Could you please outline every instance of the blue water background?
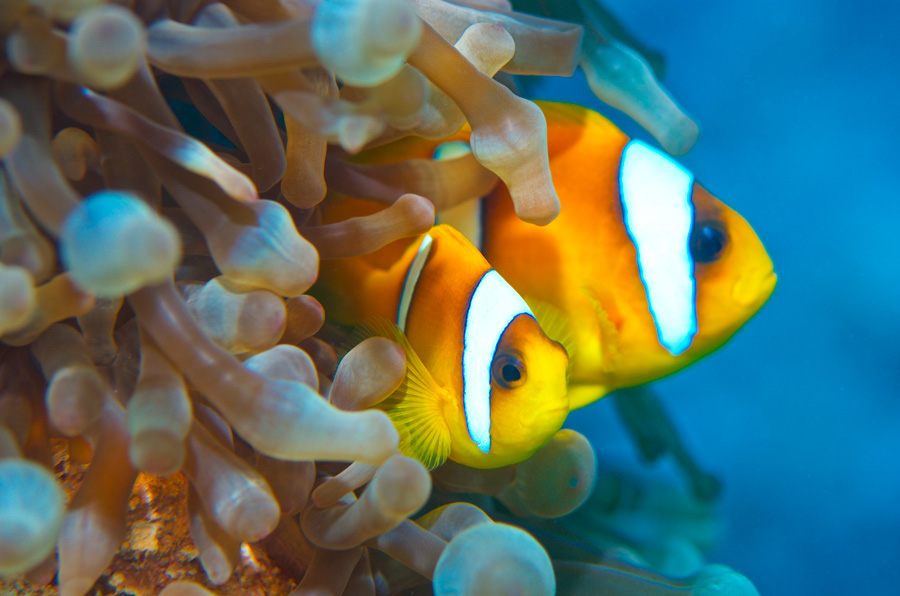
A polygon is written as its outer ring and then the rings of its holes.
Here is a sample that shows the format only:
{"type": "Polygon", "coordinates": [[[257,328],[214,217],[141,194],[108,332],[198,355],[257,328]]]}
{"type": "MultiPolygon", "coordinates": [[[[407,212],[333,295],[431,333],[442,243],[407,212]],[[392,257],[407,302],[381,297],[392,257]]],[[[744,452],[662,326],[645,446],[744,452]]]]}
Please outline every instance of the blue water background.
{"type": "MultiPolygon", "coordinates": [[[[746,574],[764,595],[900,595],[900,253],[900,3],[869,1],[714,2],[710,1],[606,0],[605,5],[643,42],[666,55],[666,85],[701,125],[701,139],[682,160],[705,187],[749,219],[771,254],[780,280],[770,303],[725,348],[683,372],[657,384],[665,404],[700,463],[723,478],[722,516],[726,526],[723,539],[711,558],[746,574]]],[[[617,454],[636,459],[612,413],[612,404],[600,402],[574,414],[573,425],[588,432],[601,454],[617,454]]],[[[581,75],[571,79],[549,79],[530,91],[533,97],[571,101],[591,106],[611,117],[632,136],[650,137],[615,111],[594,100],[581,75]]]]}

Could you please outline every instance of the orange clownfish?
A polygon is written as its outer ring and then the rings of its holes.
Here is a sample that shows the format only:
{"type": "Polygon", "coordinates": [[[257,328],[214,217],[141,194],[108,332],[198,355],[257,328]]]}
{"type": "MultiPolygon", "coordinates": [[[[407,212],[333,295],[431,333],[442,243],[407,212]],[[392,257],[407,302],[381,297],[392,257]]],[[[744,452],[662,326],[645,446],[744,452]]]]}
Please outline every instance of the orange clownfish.
{"type": "MultiPolygon", "coordinates": [[[[505,185],[499,184],[488,197],[439,214],[439,220],[461,228],[494,267],[527,301],[547,334],[565,345],[570,355],[569,398],[571,410],[581,407],[616,389],[646,383],[676,371],[721,346],[763,305],[774,289],[776,279],[771,260],[751,227],[742,217],[703,189],[688,171],[664,153],[629,138],[601,115],[580,106],[538,101],[548,124],[549,167],[562,206],[558,218],[542,228],[517,219],[505,185]]],[[[452,158],[471,133],[466,128],[445,141],[407,141],[377,149],[376,159],[382,163],[415,157],[452,158]]]]}
{"type": "Polygon", "coordinates": [[[743,218],[696,183],[692,174],[664,153],[629,138],[599,114],[575,105],[540,103],[548,122],[551,174],[562,205],[560,215],[545,228],[527,224],[516,217],[504,185],[499,185],[483,204],[481,248],[488,261],[524,296],[550,307],[572,347],[569,396],[572,410],[587,404],[618,388],[643,384],[676,371],[721,346],[768,300],[776,283],[772,261],[752,228],[743,218]]]}
{"type": "Polygon", "coordinates": [[[410,243],[399,258],[387,260],[378,254],[323,262],[315,291],[332,320],[345,325],[363,324],[369,333],[393,339],[404,348],[407,358],[407,377],[395,393],[379,405],[393,420],[401,436],[401,451],[418,458],[431,470],[449,459],[474,468],[495,468],[524,461],[549,440],[561,427],[569,411],[566,383],[568,356],[560,344],[548,338],[519,294],[490,266],[479,251],[456,229],[441,225],[410,243]]]}

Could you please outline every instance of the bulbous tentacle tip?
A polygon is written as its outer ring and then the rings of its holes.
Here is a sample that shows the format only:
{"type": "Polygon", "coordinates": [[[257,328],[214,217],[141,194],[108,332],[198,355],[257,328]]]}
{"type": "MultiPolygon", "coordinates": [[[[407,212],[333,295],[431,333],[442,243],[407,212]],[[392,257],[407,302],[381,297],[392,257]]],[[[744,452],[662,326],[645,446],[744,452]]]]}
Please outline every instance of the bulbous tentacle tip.
{"type": "Polygon", "coordinates": [[[385,514],[397,517],[405,517],[425,504],[431,492],[431,477],[421,462],[408,456],[397,454],[389,458],[376,473],[377,483],[373,482],[374,498],[382,506],[385,514]]]}
{"type": "Polygon", "coordinates": [[[399,435],[393,423],[385,412],[378,410],[369,410],[352,414],[368,418],[361,422],[366,428],[371,437],[368,443],[370,448],[364,457],[358,457],[360,461],[376,465],[382,463],[398,452],[399,442],[399,435]]]}
{"type": "Polygon", "coordinates": [[[294,297],[303,294],[315,281],[318,274],[318,255],[315,248],[298,233],[294,221],[285,207],[276,201],[260,200],[248,207],[254,211],[255,225],[236,225],[224,224],[211,231],[207,239],[213,257],[222,273],[232,281],[269,290],[281,296],[294,297]]]}
{"type": "Polygon", "coordinates": [[[479,163],[496,174],[507,186],[517,214],[522,220],[539,225],[545,225],[553,221],[559,213],[561,205],[553,184],[549,164],[546,121],[539,107],[535,103],[502,93],[510,102],[509,108],[482,127],[476,127],[474,123],[470,143],[472,153],[479,163]]]}
{"type": "Polygon", "coordinates": [[[76,284],[99,295],[113,296],[132,292],[146,285],[159,282],[171,276],[181,257],[181,245],[180,238],[174,226],[155,212],[134,194],[124,191],[100,191],[87,198],[66,217],[60,232],[60,256],[76,284]]]}
{"type": "Polygon", "coordinates": [[[298,347],[290,344],[280,344],[272,348],[255,354],[243,362],[244,367],[262,376],[275,379],[305,383],[314,389],[318,389],[318,378],[314,362],[308,354],[298,347]]]}
{"type": "Polygon", "coordinates": [[[526,203],[522,203],[515,205],[515,211],[517,216],[522,220],[536,225],[543,226],[547,225],[554,221],[559,214],[561,209],[561,205],[558,198],[554,192],[544,198],[526,203]]]}
{"type": "Polygon", "coordinates": [[[135,468],[149,474],[162,477],[168,477],[182,469],[185,457],[185,450],[182,442],[173,440],[170,434],[164,431],[149,430],[132,437],[129,448],[129,458],[135,468]]]}
{"type": "Polygon", "coordinates": [[[275,501],[269,498],[253,497],[249,498],[239,497],[241,513],[233,519],[232,536],[237,537],[243,541],[255,542],[269,535],[276,528],[280,514],[280,511],[275,501]]]}
{"type": "Polygon", "coordinates": [[[89,368],[75,365],[63,368],[53,375],[46,394],[48,417],[54,427],[66,436],[73,437],[83,433],[99,416],[102,405],[102,398],[106,391],[104,384],[95,371],[89,368]]]}
{"type": "Polygon", "coordinates": [[[530,514],[545,518],[557,518],[575,511],[587,500],[593,490],[596,476],[596,456],[590,442],[578,432],[570,429],[562,429],[556,433],[549,443],[540,449],[529,459],[518,465],[514,483],[497,496],[514,511],[523,508],[530,514]]]}
{"type": "Polygon", "coordinates": [[[52,153],[62,172],[69,181],[81,181],[89,170],[96,170],[99,166],[99,150],[93,137],[79,127],[67,127],[55,134],[51,142],[52,153]]]}
{"type": "Polygon", "coordinates": [[[370,215],[355,217],[331,224],[302,228],[303,236],[314,245],[321,259],[333,259],[357,256],[373,252],[398,239],[425,233],[434,225],[435,215],[434,205],[427,198],[411,193],[405,193],[386,209],[370,215]]]}
{"type": "Polygon", "coordinates": [[[710,565],[701,572],[698,578],[693,591],[694,596],[759,596],[759,592],[748,578],[722,565],[710,565]]]}
{"type": "Polygon", "coordinates": [[[343,461],[361,461],[379,466],[398,450],[399,436],[393,424],[384,412],[376,410],[357,412],[343,412],[328,404],[317,392],[302,383],[267,378],[258,395],[254,410],[229,411],[226,416],[240,434],[259,451],[270,456],[283,459],[323,459],[343,461]]]}
{"type": "Polygon", "coordinates": [[[116,89],[127,83],[135,74],[142,63],[146,44],[143,24],[131,10],[115,5],[103,5],[83,12],[74,19],[67,49],[69,61],[78,73],[89,86],[101,89],[116,89]]]}
{"type": "Polygon", "coordinates": [[[201,327],[214,342],[233,354],[260,352],[274,347],[284,333],[287,315],[284,301],[272,292],[229,282],[228,278],[221,276],[212,279],[201,287],[186,286],[183,290],[189,310],[193,313],[201,327]]]}
{"type": "Polygon", "coordinates": [[[681,155],[690,151],[696,143],[699,137],[700,132],[698,124],[689,116],[679,110],[666,128],[658,131],[654,134],[661,145],[667,152],[673,155],[681,155]]]}
{"type": "Polygon", "coordinates": [[[456,535],[441,555],[435,568],[433,584],[435,596],[448,596],[462,594],[477,596],[548,596],[555,594],[556,582],[551,561],[546,551],[529,533],[517,527],[498,523],[483,523],[474,525],[456,535]]]}
{"type": "Polygon", "coordinates": [[[695,121],[685,113],[668,91],[658,81],[646,61],[635,51],[615,41],[598,42],[595,36],[588,36],[585,40],[585,46],[580,62],[592,91],[600,99],[627,114],[654,136],[664,149],[671,154],[678,155],[688,152],[694,145],[699,135],[699,128],[695,121]]]}
{"type": "Polygon", "coordinates": [[[337,369],[329,398],[331,404],[340,409],[351,411],[369,408],[379,403],[396,390],[406,375],[406,356],[401,346],[385,338],[373,337],[368,338],[351,349],[341,361],[337,369]]]}
{"type": "Polygon", "coordinates": [[[0,462],[0,577],[27,571],[41,563],[53,550],[63,517],[65,500],[62,490],[51,471],[36,463],[22,459],[8,458],[0,462]]]}
{"type": "Polygon", "coordinates": [[[15,331],[25,326],[33,316],[37,307],[37,300],[34,285],[34,280],[26,270],[17,266],[8,267],[0,263],[0,335],[10,331],[15,331]]]}
{"type": "Polygon", "coordinates": [[[403,67],[406,58],[415,47],[421,34],[422,26],[411,3],[406,0],[326,0],[320,4],[314,16],[311,31],[314,50],[321,63],[348,84],[364,87],[374,86],[391,78],[403,67]]]}

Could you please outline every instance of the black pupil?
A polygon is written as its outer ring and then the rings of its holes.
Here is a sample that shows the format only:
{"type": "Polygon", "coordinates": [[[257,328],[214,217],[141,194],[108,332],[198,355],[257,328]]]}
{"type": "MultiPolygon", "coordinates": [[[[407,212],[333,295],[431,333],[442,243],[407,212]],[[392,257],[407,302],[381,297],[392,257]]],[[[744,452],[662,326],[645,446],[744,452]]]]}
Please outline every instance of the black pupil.
{"type": "Polygon", "coordinates": [[[718,259],[725,247],[727,239],[723,231],[717,227],[709,225],[701,225],[694,230],[691,237],[691,252],[695,261],[705,263],[709,263],[718,259]]]}
{"type": "Polygon", "coordinates": [[[504,364],[501,370],[501,375],[504,382],[509,383],[513,383],[521,379],[521,374],[519,370],[515,365],[511,364],[504,364]]]}

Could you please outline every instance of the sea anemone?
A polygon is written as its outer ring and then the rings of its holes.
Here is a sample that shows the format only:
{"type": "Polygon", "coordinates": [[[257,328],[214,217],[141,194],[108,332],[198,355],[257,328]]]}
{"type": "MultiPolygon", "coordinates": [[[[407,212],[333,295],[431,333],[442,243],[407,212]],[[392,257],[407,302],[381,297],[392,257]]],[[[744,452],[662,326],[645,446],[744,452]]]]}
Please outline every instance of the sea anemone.
{"type": "Polygon", "coordinates": [[[0,586],[21,594],[56,588],[61,596],[118,592],[137,594],[389,594],[412,588],[442,594],[582,594],[601,584],[605,593],[632,594],[651,583],[658,592],[753,594],[740,575],[699,562],[666,585],[632,552],[632,562],[574,541],[562,549],[534,537],[548,531],[538,520],[569,514],[587,500],[595,483],[593,448],[577,432],[562,431],[530,460],[501,470],[473,471],[451,463],[430,475],[418,461],[397,453],[398,431],[375,405],[397,388],[406,370],[400,347],[377,337],[346,351],[323,327],[324,308],[306,293],[316,279],[320,260],[365,254],[430,228],[438,211],[478,197],[500,181],[507,186],[519,217],[537,224],[549,223],[560,209],[548,168],[546,126],[540,109],[499,82],[512,74],[570,75],[580,63],[599,96],[631,114],[674,153],[691,146],[697,128],[659,87],[648,64],[592,1],[558,2],[564,22],[514,11],[505,0],[225,0],[221,2],[60,0],[8,0],[0,8],[4,52],[0,70],[0,440],[0,586]],[[453,159],[370,166],[346,159],[363,149],[409,135],[443,139],[469,123],[472,154],[453,159]],[[377,214],[319,226],[317,208],[329,192],[366,195],[387,205],[377,214]]]}

